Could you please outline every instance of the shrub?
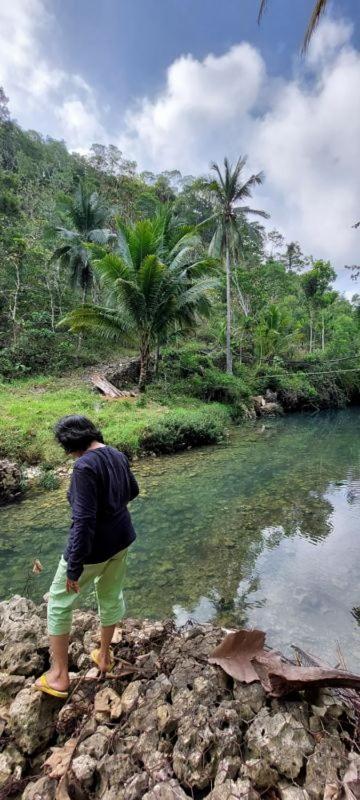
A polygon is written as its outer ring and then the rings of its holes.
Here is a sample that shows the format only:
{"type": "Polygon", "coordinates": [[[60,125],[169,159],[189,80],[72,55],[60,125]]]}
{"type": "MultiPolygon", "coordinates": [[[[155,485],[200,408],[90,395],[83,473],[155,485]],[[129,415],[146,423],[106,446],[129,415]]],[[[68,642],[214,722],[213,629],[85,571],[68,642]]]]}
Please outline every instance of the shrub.
{"type": "Polygon", "coordinates": [[[53,470],[45,468],[45,464],[42,469],[42,473],[39,482],[41,487],[49,491],[56,490],[60,485],[60,479],[53,470]]]}
{"type": "Polygon", "coordinates": [[[226,412],[214,409],[211,414],[200,410],[184,410],[171,412],[165,417],[153,423],[144,430],[140,436],[140,445],[146,452],[165,453],[170,453],[191,447],[219,442],[224,436],[228,419],[226,412]]]}

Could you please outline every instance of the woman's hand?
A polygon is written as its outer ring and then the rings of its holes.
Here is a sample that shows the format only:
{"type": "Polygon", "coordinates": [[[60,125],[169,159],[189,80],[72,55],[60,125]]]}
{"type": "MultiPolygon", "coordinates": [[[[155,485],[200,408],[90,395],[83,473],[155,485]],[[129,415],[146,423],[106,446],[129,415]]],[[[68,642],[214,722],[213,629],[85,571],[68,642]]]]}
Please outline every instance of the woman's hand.
{"type": "Polygon", "coordinates": [[[78,593],[79,593],[79,585],[78,581],[71,580],[67,577],[66,584],[66,591],[69,593],[73,592],[78,593]]]}

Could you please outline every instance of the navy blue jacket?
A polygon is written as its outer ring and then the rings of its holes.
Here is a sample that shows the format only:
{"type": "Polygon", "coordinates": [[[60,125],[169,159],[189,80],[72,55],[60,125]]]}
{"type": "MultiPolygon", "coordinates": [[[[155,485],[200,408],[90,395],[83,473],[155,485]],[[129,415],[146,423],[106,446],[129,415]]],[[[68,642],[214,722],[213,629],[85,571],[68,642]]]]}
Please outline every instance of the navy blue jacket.
{"type": "Polygon", "coordinates": [[[84,565],[104,562],[131,544],[137,537],[126,505],[140,493],[136,479],[130,469],[127,456],[108,445],[85,452],[75,463],[69,490],[68,497],[72,510],[72,519],[69,538],[64,557],[67,562],[67,577],[72,580],[78,580],[83,570],[84,565]]]}

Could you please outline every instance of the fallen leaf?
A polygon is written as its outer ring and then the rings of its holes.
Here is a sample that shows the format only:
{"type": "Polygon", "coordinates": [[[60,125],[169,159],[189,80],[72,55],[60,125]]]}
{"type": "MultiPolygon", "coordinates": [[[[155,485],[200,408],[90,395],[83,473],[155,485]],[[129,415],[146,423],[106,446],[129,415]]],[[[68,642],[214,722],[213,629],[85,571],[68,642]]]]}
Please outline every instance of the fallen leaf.
{"type": "Polygon", "coordinates": [[[32,572],[35,574],[39,574],[43,571],[43,567],[41,563],[38,559],[34,559],[33,563],[32,572]]]}
{"type": "Polygon", "coordinates": [[[272,650],[266,651],[264,647],[265,643],[265,634],[258,630],[240,630],[228,634],[222,642],[215,649],[209,659],[210,663],[217,664],[223,668],[225,672],[238,681],[248,683],[260,681],[265,691],[273,697],[281,697],[295,690],[301,690],[308,686],[320,687],[325,686],[347,687],[360,689],[360,676],[341,670],[319,667],[296,666],[283,659],[280,654],[272,650]]]}
{"type": "Polygon", "coordinates": [[[71,738],[61,747],[51,747],[52,753],[44,763],[44,768],[48,773],[50,778],[60,779],[64,776],[68,768],[76,746],[78,742],[78,738],[71,738]]]}
{"type": "Polygon", "coordinates": [[[228,634],[222,642],[215,649],[209,659],[210,663],[219,665],[223,668],[225,672],[238,681],[248,683],[259,681],[259,677],[254,667],[251,662],[254,657],[262,652],[265,642],[265,635],[262,631],[256,630],[249,631],[245,630],[239,630],[228,634]]]}
{"type": "Polygon", "coordinates": [[[61,778],[61,779],[56,789],[55,796],[55,800],[71,800],[68,790],[68,778],[66,774],[61,778]]]}
{"type": "Polygon", "coordinates": [[[340,790],[338,785],[336,784],[326,784],[324,791],[323,800],[340,800],[340,790]]]}

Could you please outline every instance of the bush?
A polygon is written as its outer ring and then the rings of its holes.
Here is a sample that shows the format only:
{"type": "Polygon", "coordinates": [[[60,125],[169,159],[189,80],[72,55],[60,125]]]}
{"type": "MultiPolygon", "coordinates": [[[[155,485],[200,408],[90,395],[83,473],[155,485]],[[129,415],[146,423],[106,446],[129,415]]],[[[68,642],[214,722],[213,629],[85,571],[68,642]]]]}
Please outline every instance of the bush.
{"type": "Polygon", "coordinates": [[[184,410],[171,412],[165,417],[153,423],[143,431],[140,437],[140,445],[146,452],[165,453],[170,453],[192,447],[219,442],[224,438],[228,416],[224,410],[213,408],[210,414],[202,410],[184,410]]]}
{"type": "Polygon", "coordinates": [[[42,473],[39,482],[41,487],[49,491],[56,490],[60,485],[60,481],[59,477],[55,474],[53,470],[49,470],[45,464],[42,468],[42,473]]]}

